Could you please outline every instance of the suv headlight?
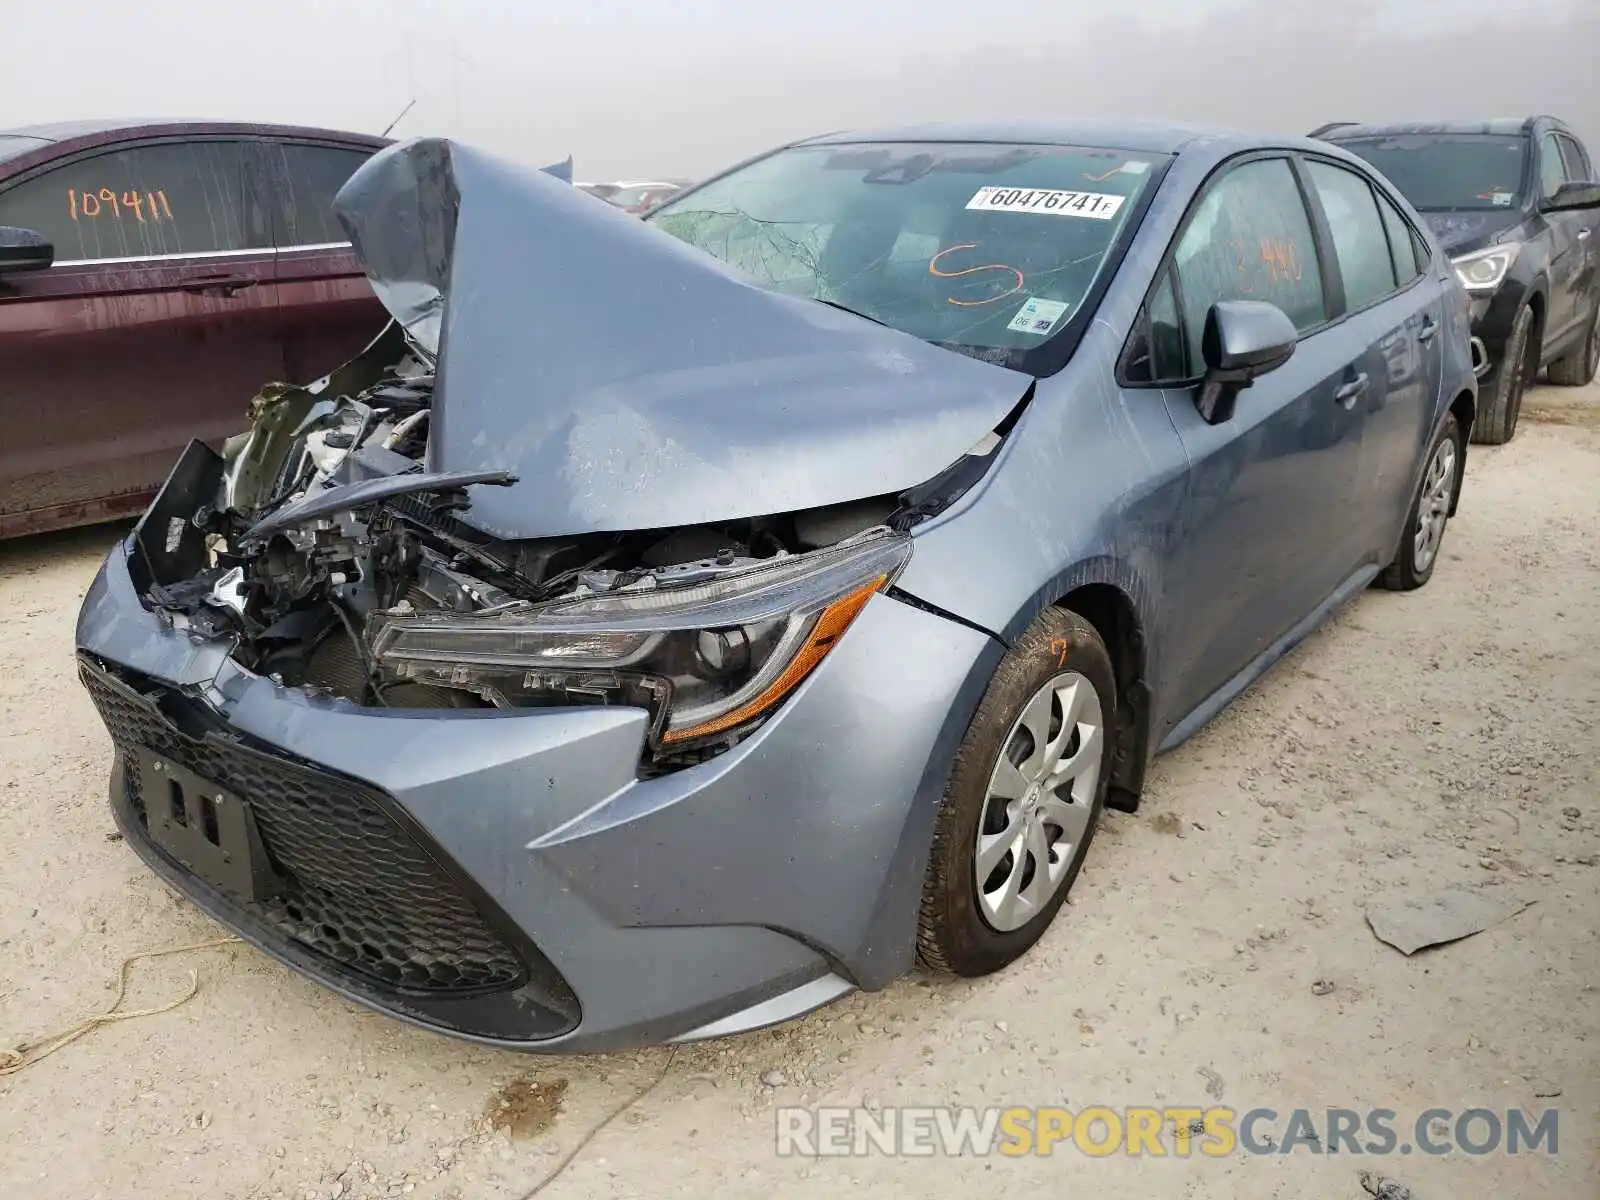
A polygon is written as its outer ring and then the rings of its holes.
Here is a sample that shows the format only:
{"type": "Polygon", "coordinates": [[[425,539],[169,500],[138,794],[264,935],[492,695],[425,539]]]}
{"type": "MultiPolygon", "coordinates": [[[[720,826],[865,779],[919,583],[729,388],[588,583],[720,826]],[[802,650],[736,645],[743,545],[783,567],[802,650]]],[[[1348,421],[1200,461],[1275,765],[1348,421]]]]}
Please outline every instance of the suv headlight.
{"type": "Polygon", "coordinates": [[[1470,253],[1451,260],[1456,275],[1466,290],[1473,293],[1491,293],[1499,287],[1519,254],[1521,243],[1509,243],[1470,253]]]}
{"type": "Polygon", "coordinates": [[[468,688],[495,702],[515,705],[620,703],[651,710],[651,746],[676,748],[725,739],[766,716],[821,662],[869,600],[892,583],[911,556],[911,538],[884,529],[818,551],[787,555],[704,581],[682,585],[660,584],[659,575],[615,592],[539,605],[519,603],[477,613],[387,613],[374,616],[371,645],[381,672],[390,678],[468,688]]]}

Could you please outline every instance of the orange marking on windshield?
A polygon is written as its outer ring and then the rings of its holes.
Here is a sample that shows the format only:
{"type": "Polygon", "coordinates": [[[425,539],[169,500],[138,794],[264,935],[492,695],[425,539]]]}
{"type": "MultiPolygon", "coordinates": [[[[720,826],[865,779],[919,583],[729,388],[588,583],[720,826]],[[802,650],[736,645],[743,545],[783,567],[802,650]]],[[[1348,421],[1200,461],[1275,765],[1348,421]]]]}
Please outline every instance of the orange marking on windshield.
{"type": "Polygon", "coordinates": [[[1102,182],[1121,171],[1125,164],[1119,164],[1101,175],[1095,175],[1084,172],[1084,178],[1093,182],[1102,182]]]}
{"type": "Polygon", "coordinates": [[[945,255],[959,251],[977,249],[978,243],[967,243],[951,246],[939,251],[928,261],[929,274],[941,278],[954,279],[986,271],[1006,271],[1015,277],[1015,285],[1003,293],[981,300],[959,300],[953,297],[946,297],[947,304],[964,307],[975,307],[988,305],[1015,294],[1024,287],[1025,275],[1015,268],[1004,264],[986,264],[953,271],[940,270],[937,264],[945,255]]]}

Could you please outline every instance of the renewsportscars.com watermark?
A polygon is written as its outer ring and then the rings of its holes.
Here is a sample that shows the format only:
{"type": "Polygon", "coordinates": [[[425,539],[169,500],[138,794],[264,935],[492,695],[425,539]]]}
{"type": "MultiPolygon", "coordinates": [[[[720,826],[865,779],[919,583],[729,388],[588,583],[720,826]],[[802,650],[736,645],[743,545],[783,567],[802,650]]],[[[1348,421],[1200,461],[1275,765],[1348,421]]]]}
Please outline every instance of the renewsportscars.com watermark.
{"type": "Polygon", "coordinates": [[[1404,1121],[1394,1110],[1341,1108],[1277,1110],[1210,1107],[1029,1107],[1000,1108],[942,1107],[885,1107],[876,1111],[846,1107],[783,1107],[776,1110],[776,1149],[779,1156],[1048,1156],[1059,1151],[1098,1157],[1117,1155],[1155,1157],[1310,1154],[1388,1155],[1420,1153],[1428,1155],[1558,1154],[1559,1111],[1429,1108],[1404,1121]]]}

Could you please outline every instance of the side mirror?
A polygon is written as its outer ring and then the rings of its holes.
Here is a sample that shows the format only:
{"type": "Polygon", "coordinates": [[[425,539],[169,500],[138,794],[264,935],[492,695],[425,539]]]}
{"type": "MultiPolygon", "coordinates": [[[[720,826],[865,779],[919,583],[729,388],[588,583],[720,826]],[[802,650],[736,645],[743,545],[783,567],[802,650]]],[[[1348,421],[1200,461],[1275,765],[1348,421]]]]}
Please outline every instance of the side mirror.
{"type": "Polygon", "coordinates": [[[1202,353],[1206,369],[1195,401],[1201,417],[1212,425],[1231,419],[1239,390],[1251,385],[1255,378],[1280,367],[1293,355],[1299,335],[1287,315],[1273,304],[1257,301],[1218,301],[1208,311],[1202,339],[1202,353]]]}
{"type": "Polygon", "coordinates": [[[1542,201],[1540,205],[1541,212],[1562,211],[1600,207],[1600,182],[1586,181],[1573,181],[1562,184],[1554,195],[1542,201]]]}
{"type": "Polygon", "coordinates": [[[0,274],[47,269],[53,264],[53,245],[41,235],[29,229],[0,225],[0,274]]]}

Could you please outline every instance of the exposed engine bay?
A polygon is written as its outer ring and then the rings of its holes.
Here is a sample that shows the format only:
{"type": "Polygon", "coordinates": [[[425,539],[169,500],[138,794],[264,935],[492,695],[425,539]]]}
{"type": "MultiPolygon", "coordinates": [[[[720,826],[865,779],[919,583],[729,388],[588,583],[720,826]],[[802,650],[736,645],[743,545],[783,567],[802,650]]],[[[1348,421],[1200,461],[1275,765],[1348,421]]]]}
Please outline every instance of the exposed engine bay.
{"type": "Polygon", "coordinates": [[[822,657],[875,592],[888,588],[911,553],[909,527],[946,507],[979,477],[1001,436],[995,433],[935,480],[911,491],[806,511],[689,527],[504,541],[476,529],[461,517],[471,506],[468,490],[515,483],[509,472],[430,473],[426,464],[435,377],[431,355],[394,322],[357,358],[311,386],[271,385],[252,403],[250,431],[229,441],[220,460],[196,443],[212,470],[186,511],[164,492],[140,527],[145,602],[164,619],[206,639],[231,639],[239,665],[291,687],[369,707],[514,709],[555,705],[626,705],[650,712],[646,771],[701,761],[746,737],[822,657]]]}

